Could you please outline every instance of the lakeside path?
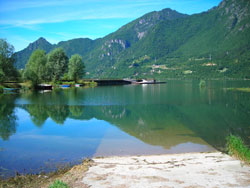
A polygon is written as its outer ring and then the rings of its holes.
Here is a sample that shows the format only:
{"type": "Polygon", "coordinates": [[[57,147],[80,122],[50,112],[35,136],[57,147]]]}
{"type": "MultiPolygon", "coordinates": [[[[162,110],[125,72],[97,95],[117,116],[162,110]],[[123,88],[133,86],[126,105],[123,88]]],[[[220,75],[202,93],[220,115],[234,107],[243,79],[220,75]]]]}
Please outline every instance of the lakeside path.
{"type": "Polygon", "coordinates": [[[87,162],[88,169],[86,169],[86,164],[77,165],[64,175],[60,179],[70,185],[70,187],[78,188],[82,187],[105,188],[150,188],[155,187],[160,188],[211,188],[250,187],[250,167],[227,155],[217,152],[212,152],[210,153],[194,153],[176,154],[162,155],[140,156],[114,157],[95,158],[87,162]]]}

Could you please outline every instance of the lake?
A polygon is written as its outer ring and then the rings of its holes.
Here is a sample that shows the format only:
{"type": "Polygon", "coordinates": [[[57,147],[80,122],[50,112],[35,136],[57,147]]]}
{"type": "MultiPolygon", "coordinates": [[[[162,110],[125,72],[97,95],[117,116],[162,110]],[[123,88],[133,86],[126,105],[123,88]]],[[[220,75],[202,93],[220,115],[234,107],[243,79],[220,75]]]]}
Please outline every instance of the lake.
{"type": "Polygon", "coordinates": [[[244,140],[246,144],[250,146],[250,93],[226,90],[225,88],[240,87],[250,87],[250,81],[207,81],[205,88],[199,88],[199,81],[176,81],[169,81],[165,84],[145,85],[103,86],[92,88],[57,89],[51,92],[43,93],[30,92],[18,94],[8,94],[0,95],[0,175],[4,177],[13,176],[15,172],[24,173],[35,173],[43,171],[47,172],[66,164],[76,164],[87,157],[119,155],[141,155],[213,151],[216,150],[225,151],[226,137],[230,134],[238,135],[244,140]]]}

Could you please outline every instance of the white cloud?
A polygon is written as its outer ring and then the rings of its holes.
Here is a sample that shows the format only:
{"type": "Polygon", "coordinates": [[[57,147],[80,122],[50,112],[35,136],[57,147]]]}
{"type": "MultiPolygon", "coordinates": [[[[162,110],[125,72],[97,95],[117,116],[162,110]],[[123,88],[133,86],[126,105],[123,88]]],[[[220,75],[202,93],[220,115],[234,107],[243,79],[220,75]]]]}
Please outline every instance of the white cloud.
{"type": "Polygon", "coordinates": [[[12,11],[16,10],[32,8],[50,7],[53,6],[65,6],[74,4],[78,4],[82,2],[86,2],[87,1],[76,0],[72,1],[68,0],[53,0],[49,1],[43,0],[20,0],[10,0],[6,1],[6,0],[3,2],[1,2],[1,5],[0,12],[12,11]]]}
{"type": "Polygon", "coordinates": [[[114,3],[115,1],[110,0],[106,2],[111,2],[111,4],[107,3],[107,4],[100,0],[75,1],[63,0],[53,0],[49,2],[43,1],[36,1],[27,0],[23,1],[19,1],[15,2],[11,1],[5,1],[7,2],[0,10],[1,11],[18,10],[26,8],[35,8],[40,7],[53,6],[49,9],[38,9],[37,12],[22,12],[15,15],[11,14],[11,16],[1,14],[0,24],[5,25],[11,25],[19,27],[27,27],[28,25],[32,25],[48,23],[56,23],[68,21],[79,20],[102,19],[125,18],[136,18],[142,15],[148,11],[143,8],[148,7],[155,5],[165,5],[167,1],[160,0],[153,2],[149,0],[144,1],[138,0],[133,1],[129,0],[120,1],[119,3],[114,3]],[[57,6],[66,6],[70,4],[70,7],[65,9],[65,7],[61,9],[57,6]],[[43,11],[55,12],[53,14],[49,14],[43,11]],[[87,5],[87,8],[84,6],[87,5]]]}

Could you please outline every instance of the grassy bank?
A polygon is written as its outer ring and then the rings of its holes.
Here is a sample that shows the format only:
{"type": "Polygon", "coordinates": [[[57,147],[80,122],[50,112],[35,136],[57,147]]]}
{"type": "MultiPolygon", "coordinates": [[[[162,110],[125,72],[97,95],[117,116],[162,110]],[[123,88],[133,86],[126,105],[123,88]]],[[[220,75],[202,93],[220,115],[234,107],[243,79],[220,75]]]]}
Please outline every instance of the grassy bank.
{"type": "Polygon", "coordinates": [[[239,137],[233,135],[229,135],[227,138],[227,149],[229,154],[249,164],[250,164],[250,149],[244,144],[242,139],[239,137]]]}
{"type": "Polygon", "coordinates": [[[250,88],[227,88],[227,90],[236,91],[249,92],[250,92],[250,88]]]}
{"type": "Polygon", "coordinates": [[[55,180],[49,187],[50,188],[69,188],[69,186],[65,183],[59,180],[55,180]]]}
{"type": "Polygon", "coordinates": [[[0,85],[0,94],[4,92],[4,87],[0,85]]]}
{"type": "MultiPolygon", "coordinates": [[[[4,93],[4,88],[8,88],[21,89],[20,92],[25,91],[34,90],[35,86],[35,85],[31,84],[33,83],[29,81],[25,82],[19,83],[0,83],[0,93],[4,93]]],[[[51,85],[55,88],[61,88],[61,85],[70,85],[71,87],[75,87],[75,84],[80,84],[82,88],[83,87],[96,87],[97,85],[97,83],[93,81],[89,81],[81,80],[80,81],[76,83],[77,82],[69,81],[65,81],[51,82],[45,83],[51,85]]]]}

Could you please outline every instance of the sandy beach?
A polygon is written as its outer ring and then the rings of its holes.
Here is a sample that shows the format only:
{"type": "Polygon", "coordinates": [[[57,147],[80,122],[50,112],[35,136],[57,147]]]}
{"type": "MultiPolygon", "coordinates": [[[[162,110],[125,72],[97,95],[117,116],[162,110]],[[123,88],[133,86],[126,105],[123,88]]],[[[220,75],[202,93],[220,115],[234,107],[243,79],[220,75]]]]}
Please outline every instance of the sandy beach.
{"type": "Polygon", "coordinates": [[[250,166],[234,158],[220,152],[206,152],[204,153],[193,153],[171,154],[158,155],[136,156],[125,156],[119,157],[115,156],[109,157],[98,157],[91,159],[85,159],[81,164],[73,166],[71,169],[53,174],[47,175],[21,176],[5,182],[0,183],[0,187],[8,187],[12,188],[17,187],[34,188],[32,187],[43,188],[47,188],[56,180],[60,180],[67,184],[71,188],[150,188],[215,188],[250,188],[250,166]]]}
{"type": "Polygon", "coordinates": [[[245,165],[240,161],[219,152],[214,152],[210,153],[194,153],[176,154],[162,155],[140,156],[112,157],[95,158],[84,164],[75,166],[60,179],[68,183],[72,187],[81,188],[79,187],[108,188],[128,188],[132,187],[145,188],[150,187],[173,188],[177,187],[184,188],[209,188],[250,187],[250,166],[245,165]],[[89,168],[86,170],[86,165],[89,168]]]}

